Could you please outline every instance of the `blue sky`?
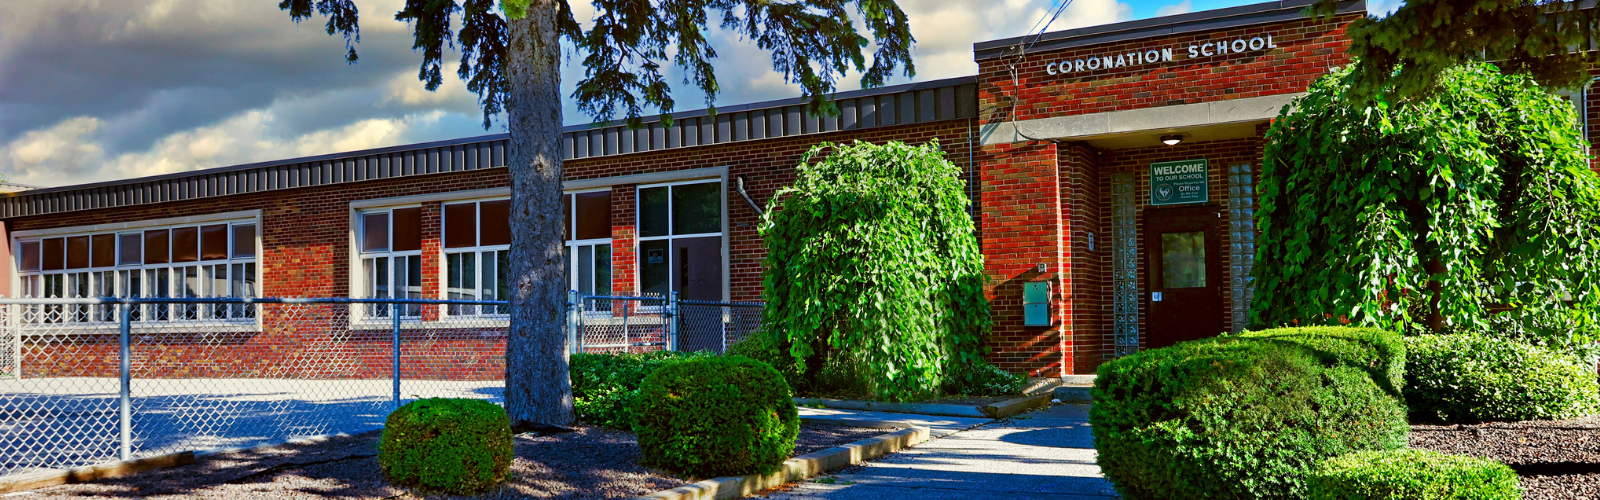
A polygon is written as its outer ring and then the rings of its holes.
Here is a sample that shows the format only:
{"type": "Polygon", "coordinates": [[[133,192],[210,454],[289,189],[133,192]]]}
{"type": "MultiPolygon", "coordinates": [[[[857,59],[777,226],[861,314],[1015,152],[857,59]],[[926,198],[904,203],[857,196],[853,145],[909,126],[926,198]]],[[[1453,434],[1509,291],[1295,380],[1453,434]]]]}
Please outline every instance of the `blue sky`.
{"type": "MultiPolygon", "coordinates": [[[[409,27],[391,18],[405,0],[356,0],[362,12],[361,62],[344,65],[342,39],[323,34],[320,18],[296,25],[270,0],[117,0],[54,0],[47,2],[0,2],[0,172],[13,182],[52,186],[109,180],[502,132],[498,124],[485,131],[475,100],[447,65],[445,84],[436,92],[425,91],[416,77],[420,57],[410,49],[409,27]]],[[[976,42],[1022,35],[1051,8],[1052,0],[900,0],[918,40],[914,55],[920,81],[974,74],[971,46],[976,42]]],[[[715,30],[707,36],[721,53],[715,64],[724,91],[716,100],[723,105],[798,96],[799,90],[772,70],[767,54],[730,34],[715,30]]],[[[1050,31],[1255,3],[1259,0],[1074,0],[1051,27],[1050,31]]],[[[704,108],[704,98],[673,75],[679,110],[704,108]]],[[[582,75],[581,56],[571,54],[562,74],[567,95],[582,75]]],[[[567,124],[590,122],[569,102],[564,113],[567,124]]],[[[580,23],[592,17],[592,8],[585,2],[572,3],[580,23]]],[[[1381,0],[1368,11],[1389,11],[1400,0],[1381,0]]],[[[858,75],[846,75],[841,90],[853,89],[858,75]]]]}

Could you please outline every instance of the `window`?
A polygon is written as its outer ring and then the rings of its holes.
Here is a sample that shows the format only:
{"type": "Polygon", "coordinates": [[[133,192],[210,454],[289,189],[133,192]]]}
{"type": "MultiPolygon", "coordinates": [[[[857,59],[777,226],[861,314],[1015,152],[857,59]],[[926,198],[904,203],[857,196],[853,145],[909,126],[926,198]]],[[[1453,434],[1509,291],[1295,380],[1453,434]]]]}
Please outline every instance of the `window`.
{"type": "MultiPolygon", "coordinates": [[[[570,289],[585,295],[609,296],[612,292],[612,243],[611,190],[604,190],[568,193],[563,196],[565,224],[565,239],[564,254],[570,289]]],[[[610,301],[600,301],[602,305],[610,301]]]]}
{"type": "MultiPolygon", "coordinates": [[[[360,214],[360,255],[362,283],[366,298],[422,298],[421,207],[369,210],[360,214]]],[[[369,311],[369,317],[386,317],[390,314],[386,305],[375,305],[369,311]]],[[[408,306],[402,310],[402,316],[420,316],[420,306],[408,306]]]]}
{"type": "Polygon", "coordinates": [[[639,267],[641,291],[648,295],[663,295],[673,291],[679,292],[682,299],[715,301],[723,298],[722,248],[723,244],[723,200],[722,183],[717,180],[684,182],[665,185],[642,186],[638,188],[639,267]]]}
{"type": "MultiPolygon", "coordinates": [[[[443,208],[443,244],[445,256],[445,298],[460,300],[509,300],[509,287],[506,278],[508,272],[510,235],[509,226],[509,199],[445,204],[443,208]]],[[[508,314],[505,307],[451,305],[447,310],[448,315],[508,314]]]]}
{"type": "MultiPolygon", "coordinates": [[[[151,228],[138,231],[73,235],[19,241],[17,245],[23,296],[45,298],[138,297],[256,297],[256,225],[252,222],[220,222],[206,225],[151,228]]],[[[249,320],[255,317],[255,308],[241,305],[148,304],[129,312],[133,321],[249,320]]],[[[115,306],[72,305],[39,307],[39,320],[49,322],[118,322],[115,306]]]]}

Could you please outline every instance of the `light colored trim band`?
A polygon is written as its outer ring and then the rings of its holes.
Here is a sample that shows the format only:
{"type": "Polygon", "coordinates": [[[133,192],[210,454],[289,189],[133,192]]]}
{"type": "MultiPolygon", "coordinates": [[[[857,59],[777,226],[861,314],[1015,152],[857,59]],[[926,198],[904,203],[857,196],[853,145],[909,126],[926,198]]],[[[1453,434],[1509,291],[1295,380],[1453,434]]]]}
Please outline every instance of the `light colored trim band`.
{"type": "Polygon", "coordinates": [[[728,172],[727,166],[718,166],[692,169],[629,175],[569,181],[563,183],[563,190],[571,190],[604,187],[625,184],[644,184],[718,177],[726,177],[728,172]]]}
{"type": "Polygon", "coordinates": [[[1278,116],[1279,111],[1305,93],[1294,93],[1268,96],[1078,115],[1061,116],[1014,122],[994,122],[983,125],[981,131],[981,144],[985,146],[1027,141],[1031,139],[1081,139],[1113,134],[1197,126],[1270,120],[1278,116]]]}
{"type": "Polygon", "coordinates": [[[97,232],[108,232],[156,226],[169,226],[229,220],[256,219],[259,224],[262,214],[262,210],[248,210],[242,211],[219,213],[180,217],[144,220],[129,222],[100,224],[96,225],[41,229],[22,231],[17,231],[11,234],[14,239],[65,234],[97,232]]]}

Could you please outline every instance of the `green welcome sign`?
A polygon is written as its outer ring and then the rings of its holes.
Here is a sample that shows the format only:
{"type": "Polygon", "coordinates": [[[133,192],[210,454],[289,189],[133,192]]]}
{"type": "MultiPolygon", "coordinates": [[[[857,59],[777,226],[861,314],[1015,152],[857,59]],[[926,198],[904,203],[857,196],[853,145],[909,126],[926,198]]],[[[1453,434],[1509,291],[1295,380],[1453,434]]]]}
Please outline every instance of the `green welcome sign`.
{"type": "Polygon", "coordinates": [[[1152,206],[1179,205],[1185,204],[1204,203],[1209,201],[1208,181],[1209,177],[1209,168],[1207,159],[1195,159],[1179,161],[1152,163],[1150,173],[1150,193],[1152,206]]]}

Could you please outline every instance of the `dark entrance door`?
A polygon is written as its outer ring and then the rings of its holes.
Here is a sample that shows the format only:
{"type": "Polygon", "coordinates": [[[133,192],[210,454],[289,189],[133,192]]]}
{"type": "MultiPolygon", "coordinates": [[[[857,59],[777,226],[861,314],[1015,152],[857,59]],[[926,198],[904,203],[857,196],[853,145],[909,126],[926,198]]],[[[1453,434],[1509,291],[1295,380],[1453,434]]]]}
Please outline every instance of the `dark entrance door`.
{"type": "Polygon", "coordinates": [[[1160,348],[1184,341],[1210,337],[1223,332],[1223,312],[1220,246],[1218,231],[1219,212],[1213,205],[1170,208],[1147,208],[1144,212],[1144,252],[1148,274],[1148,293],[1145,298],[1148,306],[1146,348],[1160,348]]]}

